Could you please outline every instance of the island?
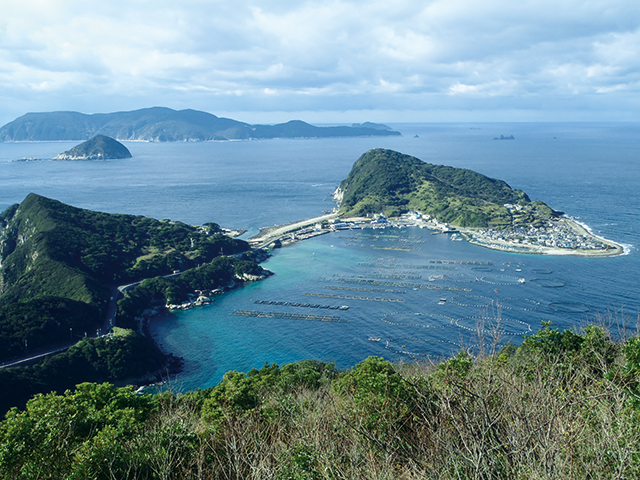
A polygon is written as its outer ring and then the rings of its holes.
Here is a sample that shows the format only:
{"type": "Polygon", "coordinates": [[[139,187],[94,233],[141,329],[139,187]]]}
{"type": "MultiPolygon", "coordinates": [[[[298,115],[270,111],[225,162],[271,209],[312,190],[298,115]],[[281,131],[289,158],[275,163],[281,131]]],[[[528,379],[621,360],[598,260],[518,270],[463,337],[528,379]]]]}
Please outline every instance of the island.
{"type": "Polygon", "coordinates": [[[132,156],[129,150],[123,144],[112,138],[104,135],[97,135],[89,140],[78,145],[73,148],[54,157],[53,160],[71,161],[84,160],[105,160],[131,158],[132,156]]]}
{"type": "Polygon", "coordinates": [[[540,201],[531,201],[525,192],[510,187],[507,183],[467,169],[426,163],[414,157],[385,149],[374,149],[365,153],[355,162],[350,173],[341,183],[333,195],[338,206],[333,213],[287,226],[275,227],[262,231],[248,241],[258,247],[280,246],[302,239],[342,229],[414,225],[462,236],[472,243],[488,248],[517,253],[595,256],[621,255],[624,251],[622,246],[593,234],[584,226],[540,201]]]}
{"type": "Polygon", "coordinates": [[[230,237],[218,224],[212,222],[197,226],[133,215],[108,214],[77,208],[33,193],[0,214],[0,392],[0,411],[22,404],[34,393],[71,388],[82,381],[153,381],[169,371],[179,371],[180,359],[162,353],[147,333],[147,319],[167,309],[183,309],[211,303],[216,295],[247,282],[260,280],[271,274],[256,263],[266,257],[263,252],[251,250],[247,242],[230,237]]]}
{"type": "Polygon", "coordinates": [[[231,119],[216,116],[210,113],[189,109],[178,111],[160,106],[132,111],[94,114],[89,115],[76,112],[51,112],[27,113],[0,128],[0,142],[37,141],[75,141],[86,140],[100,134],[108,136],[120,141],[185,142],[239,140],[285,138],[308,138],[374,136],[397,136],[402,135],[385,125],[369,123],[339,126],[318,127],[299,120],[273,125],[253,125],[231,119]]]}

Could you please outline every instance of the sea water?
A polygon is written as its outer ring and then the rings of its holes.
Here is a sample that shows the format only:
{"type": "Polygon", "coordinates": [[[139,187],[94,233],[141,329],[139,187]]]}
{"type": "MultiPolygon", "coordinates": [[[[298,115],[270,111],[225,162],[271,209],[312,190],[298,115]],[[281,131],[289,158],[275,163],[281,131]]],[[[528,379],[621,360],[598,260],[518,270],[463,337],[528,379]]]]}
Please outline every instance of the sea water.
{"type": "Polygon", "coordinates": [[[76,142],[56,142],[0,144],[0,210],[20,201],[31,191],[84,208],[115,213],[133,213],[197,224],[211,221],[256,233],[259,228],[317,216],[334,206],[330,194],[349,172],[354,161],[369,148],[391,148],[429,162],[467,168],[501,179],[590,226],[595,233],[626,245],[626,255],[606,258],[563,257],[514,254],[489,250],[418,228],[339,231],[277,250],[263,265],[276,275],[218,297],[212,305],[153,319],[152,332],[164,349],[184,357],[186,366],[178,381],[187,389],[215,385],[226,371],[258,368],[266,362],[284,363],[309,358],[335,362],[341,367],[351,366],[372,354],[398,361],[414,361],[451,355],[464,348],[474,351],[522,341],[522,336],[537,331],[544,320],[560,328],[575,328],[613,318],[615,331],[623,318],[635,330],[640,302],[640,262],[636,247],[640,242],[638,185],[640,181],[640,125],[634,124],[413,124],[393,126],[404,134],[400,138],[282,139],[259,141],[195,143],[126,143],[134,158],[101,162],[14,161],[27,157],[48,159],[74,146],[76,142]],[[501,135],[513,135],[516,140],[493,140],[501,135]],[[318,315],[330,317],[336,321],[317,321],[318,315]],[[290,304],[309,304],[317,308],[294,306],[290,304]]]}

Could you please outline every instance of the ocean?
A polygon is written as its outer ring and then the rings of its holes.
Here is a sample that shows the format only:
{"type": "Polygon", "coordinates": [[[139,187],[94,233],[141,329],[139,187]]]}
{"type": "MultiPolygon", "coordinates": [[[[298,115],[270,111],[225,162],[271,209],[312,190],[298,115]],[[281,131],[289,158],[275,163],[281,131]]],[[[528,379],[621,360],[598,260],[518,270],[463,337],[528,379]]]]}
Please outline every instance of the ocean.
{"type": "Polygon", "coordinates": [[[498,124],[392,124],[404,136],[385,138],[292,139],[201,143],[126,143],[134,158],[100,162],[14,161],[23,158],[50,159],[78,142],[0,143],[0,210],[21,201],[30,191],[83,208],[113,213],[130,213],[197,224],[214,221],[225,227],[247,229],[249,236],[263,227],[315,217],[335,206],[330,196],[361,154],[372,148],[391,148],[429,162],[467,168],[504,181],[589,226],[594,233],[625,245],[626,255],[604,258],[562,257],[501,253],[417,228],[340,231],[277,250],[263,265],[276,275],[220,296],[211,305],[152,319],[151,329],[161,347],[185,358],[185,368],[176,381],[184,389],[202,388],[216,384],[228,370],[246,371],[273,362],[280,364],[308,358],[330,361],[345,369],[374,354],[395,361],[426,361],[451,355],[463,348],[473,352],[496,348],[507,342],[518,343],[549,320],[555,328],[578,328],[590,323],[610,324],[614,334],[636,333],[640,303],[640,225],[640,154],[640,124],[546,123],[498,124]],[[516,137],[512,140],[493,140],[501,135],[516,137]]]}

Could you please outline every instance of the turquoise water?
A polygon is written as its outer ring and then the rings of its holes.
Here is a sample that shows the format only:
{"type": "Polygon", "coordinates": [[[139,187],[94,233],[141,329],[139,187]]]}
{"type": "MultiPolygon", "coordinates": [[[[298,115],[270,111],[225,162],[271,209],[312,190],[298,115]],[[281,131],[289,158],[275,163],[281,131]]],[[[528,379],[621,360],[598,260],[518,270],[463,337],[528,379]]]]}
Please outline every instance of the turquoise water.
{"type": "Polygon", "coordinates": [[[629,246],[627,255],[613,258],[552,257],[511,254],[492,251],[415,228],[336,232],[279,250],[263,265],[276,275],[221,296],[212,305],[153,320],[152,327],[157,339],[166,349],[185,358],[185,370],[178,378],[185,388],[206,387],[219,381],[226,370],[246,370],[271,362],[284,363],[310,357],[335,362],[344,368],[372,354],[403,361],[453,354],[462,347],[479,350],[478,324],[484,322],[484,342],[520,341],[522,334],[535,331],[547,320],[560,327],[575,327],[626,311],[635,321],[640,303],[640,258],[636,247],[640,242],[638,185],[640,181],[640,126],[636,124],[418,124],[394,126],[404,137],[167,144],[126,143],[134,158],[107,162],[10,162],[21,157],[51,158],[75,144],[67,142],[0,144],[0,209],[21,201],[31,191],[81,207],[110,212],[142,214],[194,223],[217,222],[224,226],[251,230],[316,216],[333,206],[330,195],[360,155],[370,148],[391,148],[427,161],[472,169],[504,181],[589,225],[597,233],[629,246]],[[345,310],[258,304],[260,300],[350,307],[345,310]],[[297,319],[235,315],[238,310],[297,315],[297,319]],[[299,319],[303,314],[341,317],[333,323],[299,319]],[[493,141],[499,135],[515,135],[515,141],[493,141]],[[369,297],[383,300],[365,300],[345,297],[369,297]]]}

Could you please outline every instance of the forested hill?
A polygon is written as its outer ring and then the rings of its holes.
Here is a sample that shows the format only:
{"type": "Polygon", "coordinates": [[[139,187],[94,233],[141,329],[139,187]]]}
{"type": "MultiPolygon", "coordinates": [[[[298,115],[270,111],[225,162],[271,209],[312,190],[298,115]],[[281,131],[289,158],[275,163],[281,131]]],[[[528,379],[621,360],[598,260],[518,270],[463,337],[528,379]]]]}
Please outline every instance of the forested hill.
{"type": "Polygon", "coordinates": [[[10,300],[26,300],[52,295],[97,304],[106,297],[104,284],[118,284],[186,269],[211,260],[222,253],[231,254],[249,250],[246,242],[232,239],[222,234],[218,225],[211,223],[201,228],[167,220],[157,220],[142,216],[101,213],[74,207],[31,193],[20,205],[14,205],[0,215],[0,303],[10,300]]]}
{"type": "Polygon", "coordinates": [[[348,176],[341,182],[336,197],[340,204],[340,212],[346,215],[361,215],[383,213],[389,216],[396,216],[411,210],[430,215],[439,221],[465,227],[506,227],[515,223],[524,225],[533,224],[556,213],[542,202],[532,202],[523,191],[513,189],[503,181],[494,179],[470,170],[426,163],[414,157],[390,150],[374,149],[365,153],[357,160],[348,176]],[[518,218],[513,219],[505,204],[527,206],[518,218]]]}
{"type": "Polygon", "coordinates": [[[122,144],[113,138],[103,135],[96,135],[96,136],[76,146],[71,149],[56,156],[53,160],[102,160],[131,158],[132,156],[129,150],[122,144]]]}
{"type": "Polygon", "coordinates": [[[5,125],[0,130],[0,141],[43,141],[86,140],[98,134],[104,135],[120,140],[131,140],[160,142],[181,141],[208,141],[242,139],[339,137],[352,136],[378,136],[401,135],[386,126],[366,123],[361,125],[326,127],[318,127],[298,120],[276,125],[254,125],[190,109],[178,111],[162,107],[154,107],[132,111],[89,115],[76,112],[56,112],[28,113],[5,125]]]}

